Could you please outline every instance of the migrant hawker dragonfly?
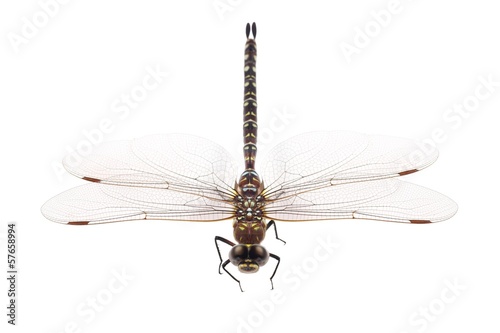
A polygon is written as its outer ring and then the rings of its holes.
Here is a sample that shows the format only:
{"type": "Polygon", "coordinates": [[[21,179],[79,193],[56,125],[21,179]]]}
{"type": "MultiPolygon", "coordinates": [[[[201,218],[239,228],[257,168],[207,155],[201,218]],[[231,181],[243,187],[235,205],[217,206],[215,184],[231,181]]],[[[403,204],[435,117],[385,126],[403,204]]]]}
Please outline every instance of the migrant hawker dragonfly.
{"type": "Polygon", "coordinates": [[[244,55],[244,105],[243,109],[244,157],[244,170],[238,179],[236,165],[231,156],[223,147],[200,137],[178,134],[156,135],[128,141],[107,142],[98,147],[78,165],[67,158],[62,162],[70,173],[90,183],[71,189],[49,200],[42,208],[43,215],[52,221],[72,225],[84,225],[148,219],[203,222],[233,220],[233,234],[236,242],[217,236],[215,242],[220,261],[219,274],[223,270],[241,286],[240,281],[227,270],[226,266],[231,262],[243,273],[255,273],[271,259],[277,260],[270,284],[279,266],[280,257],[268,252],[261,244],[268,229],[274,225],[275,236],[279,240],[274,221],[303,221],[345,219],[364,219],[419,224],[443,221],[456,214],[457,206],[451,199],[434,191],[395,179],[422,169],[433,163],[438,156],[437,151],[423,155],[415,141],[405,139],[348,132],[312,132],[293,137],[271,150],[258,173],[255,168],[257,145],[256,52],[256,25],[246,27],[247,38],[244,55]],[[219,249],[220,241],[230,246],[229,259],[224,260],[219,249]]]}

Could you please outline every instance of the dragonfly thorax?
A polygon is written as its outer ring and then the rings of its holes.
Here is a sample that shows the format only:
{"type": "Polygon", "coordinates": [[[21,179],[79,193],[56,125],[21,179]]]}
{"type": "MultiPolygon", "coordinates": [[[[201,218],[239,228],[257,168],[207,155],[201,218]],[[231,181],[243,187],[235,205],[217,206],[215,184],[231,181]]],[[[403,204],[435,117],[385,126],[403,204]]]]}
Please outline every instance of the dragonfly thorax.
{"type": "Polygon", "coordinates": [[[265,235],[266,222],[263,216],[263,209],[264,201],[263,197],[259,195],[255,197],[245,197],[238,195],[235,199],[235,208],[236,208],[233,226],[235,239],[241,244],[259,244],[264,239],[265,235]]]}

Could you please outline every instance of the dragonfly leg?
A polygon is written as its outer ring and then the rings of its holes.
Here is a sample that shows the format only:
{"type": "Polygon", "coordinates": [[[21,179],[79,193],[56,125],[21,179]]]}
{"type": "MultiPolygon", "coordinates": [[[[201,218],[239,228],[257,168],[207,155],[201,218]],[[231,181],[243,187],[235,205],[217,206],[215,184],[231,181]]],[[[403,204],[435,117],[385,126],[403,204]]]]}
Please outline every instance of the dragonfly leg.
{"type": "Polygon", "coordinates": [[[274,226],[275,233],[276,239],[280,240],[281,241],[285,244],[286,244],[286,241],[283,240],[278,237],[277,231],[276,224],[274,220],[271,220],[268,224],[267,222],[266,231],[272,226],[274,226]]]}
{"type": "Polygon", "coordinates": [[[218,254],[220,259],[219,270],[219,274],[222,274],[221,269],[221,267],[223,263],[223,261],[218,244],[218,240],[219,241],[223,242],[231,246],[235,246],[235,243],[232,242],[222,237],[218,236],[216,236],[215,239],[215,243],[218,254]]]}
{"type": "Polygon", "coordinates": [[[222,267],[227,274],[234,280],[237,282],[238,282],[241,292],[243,292],[240,281],[233,276],[226,268],[226,267],[230,262],[230,261],[228,258],[222,265],[222,267]]]}
{"type": "Polygon", "coordinates": [[[277,259],[277,264],[275,268],[271,277],[270,278],[272,289],[270,290],[273,290],[274,289],[273,280],[272,280],[275,275],[277,270],[280,263],[280,257],[274,254],[270,253],[270,257],[275,259],[276,261],[277,259]]]}

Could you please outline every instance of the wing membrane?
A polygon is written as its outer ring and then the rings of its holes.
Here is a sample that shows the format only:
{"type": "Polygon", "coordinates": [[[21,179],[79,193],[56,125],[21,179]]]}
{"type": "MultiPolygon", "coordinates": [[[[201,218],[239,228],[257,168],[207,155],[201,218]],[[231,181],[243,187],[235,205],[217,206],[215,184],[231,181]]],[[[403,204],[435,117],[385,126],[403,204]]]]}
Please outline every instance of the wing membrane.
{"type": "Polygon", "coordinates": [[[193,194],[171,191],[160,188],[143,188],[96,184],[91,183],[71,189],[52,198],[42,207],[42,212],[45,217],[55,222],[70,224],[94,224],[146,219],[188,221],[217,221],[232,218],[234,210],[230,202],[221,201],[193,194]]]}
{"type": "Polygon", "coordinates": [[[71,174],[89,181],[107,184],[146,188],[161,188],[225,200],[230,198],[234,192],[232,187],[236,179],[236,169],[231,156],[224,148],[208,140],[194,136],[179,134],[170,134],[166,135],[154,135],[129,141],[113,141],[105,143],[95,148],[92,154],[78,161],[71,155],[64,159],[63,163],[65,167],[71,174]]]}
{"type": "MultiPolygon", "coordinates": [[[[355,218],[399,222],[424,223],[441,221],[451,217],[458,209],[451,199],[429,189],[397,180],[392,178],[418,171],[433,163],[438,156],[437,149],[424,155],[417,143],[410,140],[389,137],[359,134],[351,132],[315,132],[301,135],[288,140],[272,149],[263,167],[264,195],[266,199],[265,214],[267,218],[285,221],[298,221],[355,218]]],[[[177,134],[151,136],[131,141],[116,141],[101,145],[90,155],[77,163],[69,157],[63,162],[69,172],[93,183],[72,189],[49,200],[42,208],[43,215],[56,222],[74,224],[92,224],[144,219],[158,219],[188,221],[217,221],[234,217],[233,199],[235,194],[233,187],[236,177],[236,169],[229,153],[215,143],[193,136],[177,134]]]]}
{"type": "Polygon", "coordinates": [[[284,221],[296,221],[342,219],[367,219],[396,222],[419,223],[426,223],[443,221],[453,216],[457,210],[457,204],[447,197],[439,193],[420,186],[394,179],[381,180],[343,184],[314,191],[309,191],[269,203],[265,209],[265,216],[269,218],[284,221]]]}
{"type": "Polygon", "coordinates": [[[278,145],[270,151],[263,165],[264,193],[267,199],[272,200],[286,199],[290,196],[294,196],[307,191],[346,184],[389,178],[416,172],[432,164],[439,157],[436,149],[424,154],[417,143],[411,140],[384,136],[366,135],[353,132],[341,132],[315,132],[303,134],[292,138],[278,145]]]}

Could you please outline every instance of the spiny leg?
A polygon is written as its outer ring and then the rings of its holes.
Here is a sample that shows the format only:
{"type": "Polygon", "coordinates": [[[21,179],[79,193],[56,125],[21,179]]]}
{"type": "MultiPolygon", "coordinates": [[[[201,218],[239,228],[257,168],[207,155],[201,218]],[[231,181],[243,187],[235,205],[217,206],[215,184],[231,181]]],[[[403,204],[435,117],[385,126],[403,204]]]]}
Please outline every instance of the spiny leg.
{"type": "Polygon", "coordinates": [[[266,232],[271,226],[274,226],[275,233],[276,239],[277,239],[281,241],[285,244],[286,244],[286,241],[283,240],[278,237],[276,224],[274,220],[272,220],[267,224],[266,228],[266,232]]]}
{"type": "Polygon", "coordinates": [[[219,274],[223,274],[221,272],[221,268],[223,261],[218,244],[217,242],[220,241],[225,243],[231,246],[231,247],[236,245],[232,242],[222,237],[218,236],[216,236],[215,239],[215,243],[218,254],[220,259],[219,270],[219,274]]]}
{"type": "Polygon", "coordinates": [[[273,281],[272,280],[275,275],[277,270],[280,263],[280,257],[277,256],[277,255],[270,253],[270,257],[275,259],[276,261],[277,259],[277,264],[270,279],[272,287],[271,291],[272,290],[274,289],[273,281]]]}
{"type": "Polygon", "coordinates": [[[230,261],[229,259],[225,261],[222,265],[222,267],[224,270],[231,278],[237,282],[238,282],[240,290],[242,291],[240,292],[245,292],[242,289],[240,281],[233,276],[225,267],[230,263],[230,261]]]}

